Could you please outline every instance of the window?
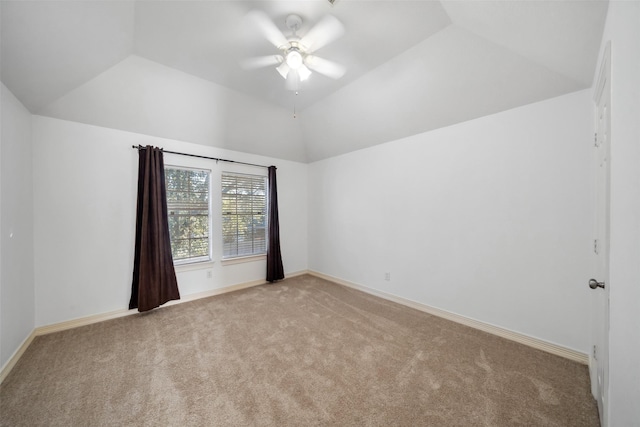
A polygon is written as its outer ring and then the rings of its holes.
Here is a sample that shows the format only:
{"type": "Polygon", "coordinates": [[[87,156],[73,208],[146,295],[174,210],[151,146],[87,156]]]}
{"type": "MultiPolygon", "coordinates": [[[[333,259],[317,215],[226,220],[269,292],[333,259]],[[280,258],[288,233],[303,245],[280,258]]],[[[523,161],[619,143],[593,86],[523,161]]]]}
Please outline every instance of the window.
{"type": "Polygon", "coordinates": [[[240,174],[222,173],[222,221],[223,243],[223,258],[239,257],[262,254],[266,254],[266,177],[262,176],[240,174]]]}
{"type": "Polygon", "coordinates": [[[210,260],[210,196],[210,171],[204,170],[179,168],[168,166],[165,170],[165,179],[167,194],[168,219],[173,259],[175,264],[210,260]]]}

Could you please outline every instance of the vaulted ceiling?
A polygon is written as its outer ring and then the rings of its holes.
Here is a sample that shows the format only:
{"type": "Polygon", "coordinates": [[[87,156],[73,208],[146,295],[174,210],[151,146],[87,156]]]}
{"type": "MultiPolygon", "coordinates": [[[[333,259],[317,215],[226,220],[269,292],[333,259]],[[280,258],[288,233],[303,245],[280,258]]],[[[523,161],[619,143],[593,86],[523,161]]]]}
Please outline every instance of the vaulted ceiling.
{"type": "Polygon", "coordinates": [[[302,162],[314,161],[591,87],[607,8],[607,1],[536,0],[488,1],[374,1],[336,0],[332,6],[327,0],[289,1],[99,1],[1,1],[1,80],[32,113],[302,162]],[[274,66],[249,71],[240,66],[243,59],[278,53],[246,16],[251,10],[263,10],[286,35],[285,17],[294,12],[304,19],[298,34],[303,35],[327,14],[335,16],[346,27],[343,37],[319,49],[317,55],[344,65],[346,73],[337,81],[314,72],[296,94],[288,90],[274,66]]]}

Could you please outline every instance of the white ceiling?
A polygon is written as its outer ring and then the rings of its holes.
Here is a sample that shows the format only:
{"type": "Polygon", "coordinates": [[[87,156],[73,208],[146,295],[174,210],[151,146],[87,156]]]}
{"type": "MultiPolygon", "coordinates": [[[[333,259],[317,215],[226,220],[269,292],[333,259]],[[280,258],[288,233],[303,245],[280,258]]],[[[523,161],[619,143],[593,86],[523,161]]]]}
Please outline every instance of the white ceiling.
{"type": "Polygon", "coordinates": [[[98,1],[1,1],[1,80],[32,113],[300,161],[313,161],[549,98],[591,86],[607,8],[607,1],[568,0],[456,1],[361,1],[337,0],[333,6],[326,0],[290,1],[98,1]],[[301,35],[328,13],[333,15],[345,25],[345,36],[317,51],[318,55],[344,65],[348,71],[339,81],[314,73],[296,96],[285,89],[284,81],[273,67],[248,71],[238,65],[243,58],[277,53],[245,17],[253,9],[264,10],[286,34],[285,16],[295,12],[304,19],[301,35]],[[202,122],[181,113],[190,99],[201,107],[202,122]],[[210,112],[226,117],[214,131],[205,121],[210,112]],[[241,111],[251,111],[256,122],[246,130],[249,118],[241,111]],[[196,93],[219,97],[213,105],[196,93]],[[194,92],[193,98],[177,100],[184,92],[194,92]],[[166,96],[149,97],[153,90],[166,96]],[[167,92],[167,84],[175,86],[173,92],[167,92]],[[298,115],[292,120],[294,104],[298,115]]]}

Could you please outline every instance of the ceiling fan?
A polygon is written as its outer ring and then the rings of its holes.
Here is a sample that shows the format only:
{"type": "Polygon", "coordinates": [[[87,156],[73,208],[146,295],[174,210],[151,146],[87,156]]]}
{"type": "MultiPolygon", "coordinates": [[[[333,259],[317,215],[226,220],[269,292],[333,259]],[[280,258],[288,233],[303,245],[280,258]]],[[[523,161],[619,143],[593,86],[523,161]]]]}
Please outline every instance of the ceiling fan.
{"type": "Polygon", "coordinates": [[[291,14],[286,17],[285,22],[287,28],[292,31],[290,36],[285,36],[264,12],[255,10],[248,13],[248,18],[260,31],[265,38],[279,50],[280,54],[249,58],[241,62],[241,66],[245,69],[254,69],[276,65],[276,69],[285,80],[287,89],[298,91],[300,82],[307,79],[314,71],[334,79],[340,79],[346,71],[343,66],[334,62],[324,59],[313,54],[317,50],[341,37],[344,33],[344,27],[338,19],[330,15],[325,16],[302,37],[298,36],[297,32],[301,26],[303,20],[299,15],[291,14]]]}

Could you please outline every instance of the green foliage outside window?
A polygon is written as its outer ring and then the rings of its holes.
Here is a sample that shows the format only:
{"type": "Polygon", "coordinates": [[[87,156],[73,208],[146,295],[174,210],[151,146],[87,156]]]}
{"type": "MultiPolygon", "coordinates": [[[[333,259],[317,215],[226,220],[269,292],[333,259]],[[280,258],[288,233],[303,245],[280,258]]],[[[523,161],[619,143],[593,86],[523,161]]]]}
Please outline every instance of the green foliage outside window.
{"type": "Polygon", "coordinates": [[[210,258],[209,237],[209,207],[210,171],[200,170],[181,169],[165,167],[165,175],[169,228],[171,240],[172,253],[174,262],[187,260],[204,259],[210,258]]]}

